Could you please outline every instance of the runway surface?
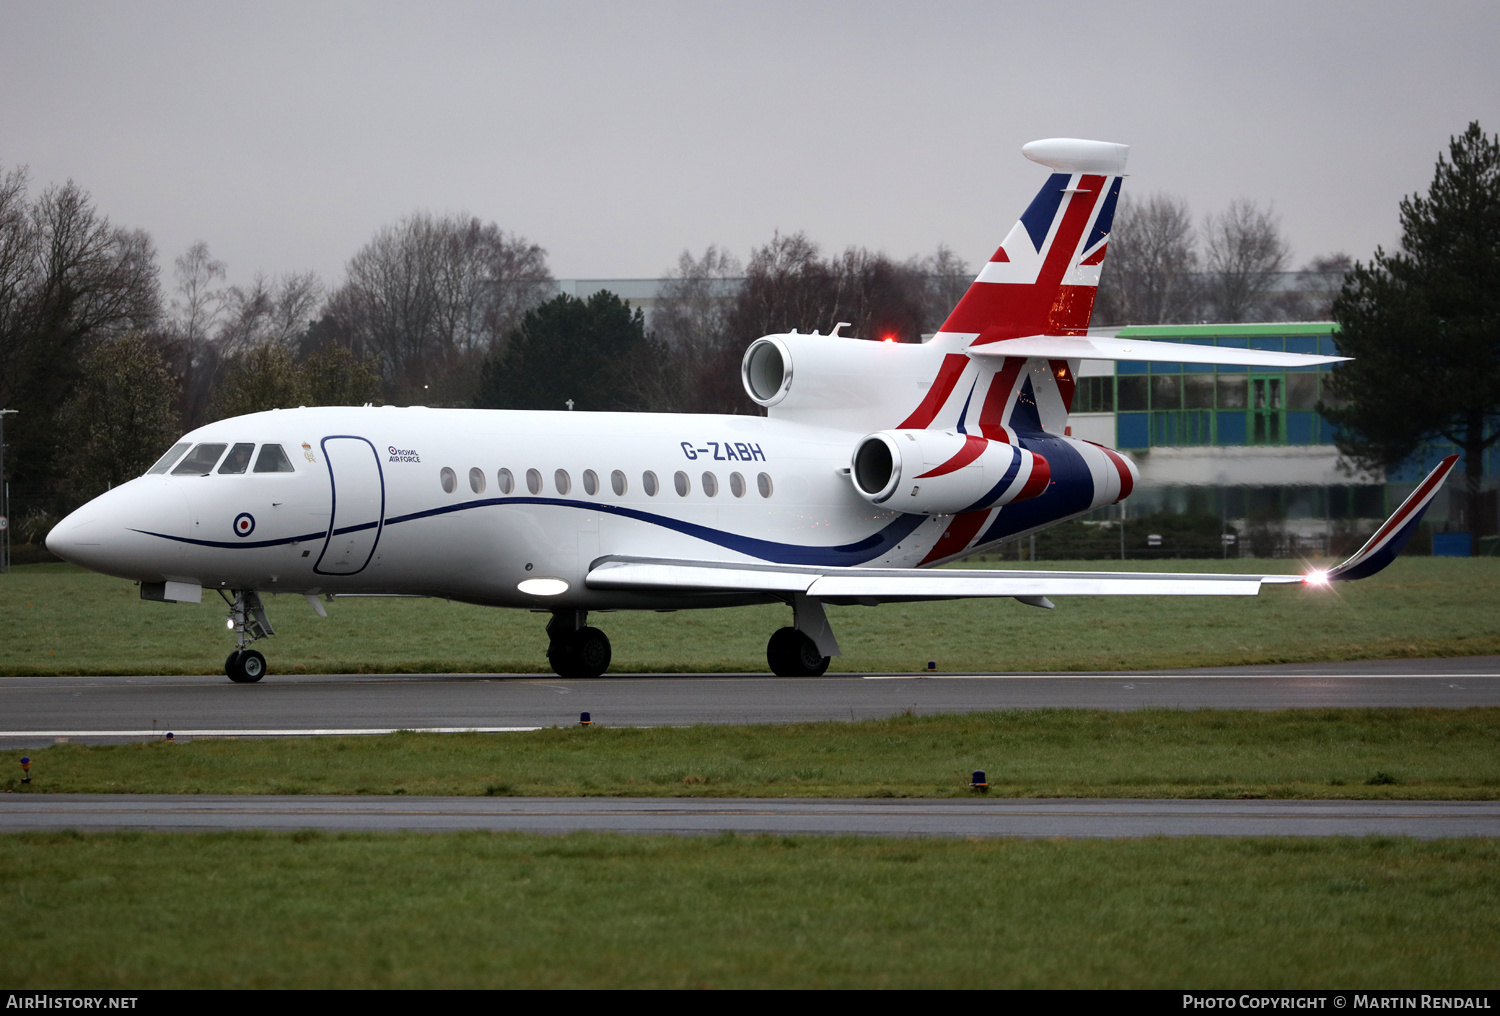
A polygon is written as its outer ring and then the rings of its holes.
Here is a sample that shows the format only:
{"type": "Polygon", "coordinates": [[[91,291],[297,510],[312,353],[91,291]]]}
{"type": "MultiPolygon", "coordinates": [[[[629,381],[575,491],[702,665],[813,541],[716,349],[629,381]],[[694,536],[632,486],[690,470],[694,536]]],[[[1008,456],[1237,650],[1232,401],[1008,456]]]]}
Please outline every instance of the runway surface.
{"type": "Polygon", "coordinates": [[[418,729],[499,731],[574,724],[585,710],[598,725],[631,726],[855,720],[911,712],[925,714],[1042,708],[1139,709],[1144,707],[1258,709],[1318,707],[1439,707],[1500,706],[1500,656],[1090,674],[827,675],[817,679],[784,679],[766,675],[645,675],[571,681],[534,675],[379,675],[271,676],[256,685],[236,685],[221,677],[0,677],[0,748],[41,748],[65,739],[96,743],[161,737],[169,730],[182,737],[304,735],[418,729]]]}
{"type": "Polygon", "coordinates": [[[1238,801],[1170,800],[873,800],[357,797],[132,795],[14,795],[0,795],[0,831],[145,829],[175,831],[243,830],[438,831],[475,830],[557,833],[595,831],[662,834],[811,834],[959,837],[1325,836],[1396,835],[1428,839],[1500,835],[1500,802],[1238,801]]]}

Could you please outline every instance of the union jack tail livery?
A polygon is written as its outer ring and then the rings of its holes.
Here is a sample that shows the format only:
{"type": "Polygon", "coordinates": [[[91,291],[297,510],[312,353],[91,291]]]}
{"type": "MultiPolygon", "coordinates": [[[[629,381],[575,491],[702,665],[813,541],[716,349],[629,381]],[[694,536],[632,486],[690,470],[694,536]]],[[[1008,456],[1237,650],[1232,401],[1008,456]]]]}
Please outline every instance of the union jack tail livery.
{"type": "Polygon", "coordinates": [[[1049,139],[1024,145],[1023,154],[1054,171],[939,330],[935,340],[946,345],[985,345],[1019,337],[1081,335],[1087,332],[1125,167],[1129,146],[1071,139],[1049,139]]]}

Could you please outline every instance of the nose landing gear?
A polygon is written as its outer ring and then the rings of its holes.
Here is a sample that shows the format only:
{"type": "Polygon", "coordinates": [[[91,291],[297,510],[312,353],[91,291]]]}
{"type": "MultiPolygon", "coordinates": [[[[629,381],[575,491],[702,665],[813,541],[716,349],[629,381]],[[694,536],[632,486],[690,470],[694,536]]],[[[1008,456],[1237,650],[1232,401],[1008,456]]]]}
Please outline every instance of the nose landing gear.
{"type": "Polygon", "coordinates": [[[225,663],[226,674],[234,683],[256,683],[267,673],[266,659],[260,652],[246,648],[250,642],[275,634],[258,593],[253,590],[233,590],[233,600],[220,589],[220,595],[230,607],[227,625],[235,631],[238,648],[227,657],[225,663]]]}
{"type": "Polygon", "coordinates": [[[548,659],[555,673],[564,678],[574,679],[599,677],[608,669],[612,656],[612,649],[608,638],[600,629],[586,626],[587,612],[583,610],[556,611],[546,628],[549,638],[548,659]]]}

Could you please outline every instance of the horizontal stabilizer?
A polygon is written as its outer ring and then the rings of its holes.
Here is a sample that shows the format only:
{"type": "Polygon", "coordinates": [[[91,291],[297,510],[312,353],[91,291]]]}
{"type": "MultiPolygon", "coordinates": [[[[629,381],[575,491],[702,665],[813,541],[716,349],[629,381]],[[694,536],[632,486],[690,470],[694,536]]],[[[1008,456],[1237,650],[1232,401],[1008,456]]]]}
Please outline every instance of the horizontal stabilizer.
{"type": "Polygon", "coordinates": [[[997,357],[1033,357],[1055,359],[1088,359],[1276,367],[1299,367],[1341,362],[1349,357],[1311,355],[1221,346],[1086,336],[1038,336],[1007,339],[990,344],[971,347],[966,351],[972,356],[997,357]]]}

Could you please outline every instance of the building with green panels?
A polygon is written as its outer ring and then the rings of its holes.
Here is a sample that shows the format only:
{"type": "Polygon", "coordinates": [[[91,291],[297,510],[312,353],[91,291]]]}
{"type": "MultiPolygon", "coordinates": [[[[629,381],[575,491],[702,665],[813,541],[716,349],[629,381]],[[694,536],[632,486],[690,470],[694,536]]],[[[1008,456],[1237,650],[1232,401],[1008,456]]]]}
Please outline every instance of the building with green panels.
{"type": "MultiPolygon", "coordinates": [[[[1110,444],[1130,454],[1141,468],[1142,482],[1126,511],[1137,514],[1163,510],[1212,512],[1229,521],[1277,520],[1303,540],[1323,540],[1336,529],[1383,517],[1435,463],[1455,450],[1451,445],[1430,445],[1389,475],[1354,475],[1339,461],[1333,425],[1318,412],[1318,403],[1335,404],[1327,385],[1338,365],[1277,369],[1201,364],[1186,359],[1180,363],[1084,361],[1070,421],[1075,435],[1110,444]]],[[[1265,324],[1132,326],[1100,333],[1158,341],[1338,356],[1336,327],[1331,321],[1265,324]]],[[[1486,482],[1493,485],[1500,462],[1493,448],[1486,460],[1486,482]]],[[[1447,516],[1446,497],[1430,510],[1428,518],[1440,524],[1447,516]]]]}

